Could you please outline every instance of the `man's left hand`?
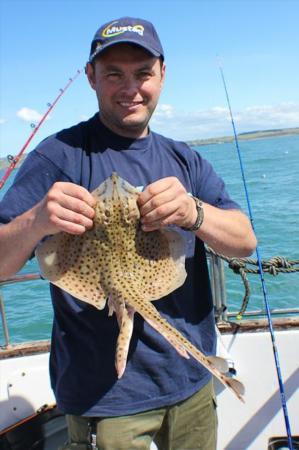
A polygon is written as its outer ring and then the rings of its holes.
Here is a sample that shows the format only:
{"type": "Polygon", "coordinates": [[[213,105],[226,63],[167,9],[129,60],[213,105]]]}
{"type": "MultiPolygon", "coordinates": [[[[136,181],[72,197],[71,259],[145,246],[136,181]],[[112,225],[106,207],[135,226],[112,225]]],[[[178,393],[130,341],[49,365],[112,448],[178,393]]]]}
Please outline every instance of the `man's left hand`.
{"type": "Polygon", "coordinates": [[[152,231],[169,225],[174,224],[180,227],[184,227],[189,228],[195,224],[197,216],[196,206],[194,200],[188,194],[181,182],[175,177],[168,177],[159,180],[147,186],[145,190],[140,195],[138,199],[138,205],[140,209],[142,228],[145,231],[152,231]]]}

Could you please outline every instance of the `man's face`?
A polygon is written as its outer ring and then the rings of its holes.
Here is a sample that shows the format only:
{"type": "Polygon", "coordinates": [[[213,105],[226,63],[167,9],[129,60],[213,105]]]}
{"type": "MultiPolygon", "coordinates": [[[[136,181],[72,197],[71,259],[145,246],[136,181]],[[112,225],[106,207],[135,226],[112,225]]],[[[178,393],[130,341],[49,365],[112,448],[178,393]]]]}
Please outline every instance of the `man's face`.
{"type": "Polygon", "coordinates": [[[96,92],[98,99],[101,121],[110,129],[116,133],[126,137],[137,138],[145,136],[148,131],[148,123],[152,114],[156,107],[163,84],[165,72],[165,65],[162,66],[160,60],[141,48],[137,46],[125,44],[119,44],[108,49],[95,61],[94,69],[89,63],[87,67],[87,76],[92,87],[96,92]]]}

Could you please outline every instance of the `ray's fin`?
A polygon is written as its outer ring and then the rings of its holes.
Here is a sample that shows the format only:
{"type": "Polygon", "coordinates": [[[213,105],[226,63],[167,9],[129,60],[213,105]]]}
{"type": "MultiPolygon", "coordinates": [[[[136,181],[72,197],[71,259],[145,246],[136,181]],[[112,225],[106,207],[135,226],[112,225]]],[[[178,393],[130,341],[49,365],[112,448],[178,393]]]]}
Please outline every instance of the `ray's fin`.
{"type": "Polygon", "coordinates": [[[221,357],[217,356],[209,355],[211,356],[206,356],[207,360],[211,362],[221,373],[227,373],[229,370],[229,366],[227,360],[221,357]]]}

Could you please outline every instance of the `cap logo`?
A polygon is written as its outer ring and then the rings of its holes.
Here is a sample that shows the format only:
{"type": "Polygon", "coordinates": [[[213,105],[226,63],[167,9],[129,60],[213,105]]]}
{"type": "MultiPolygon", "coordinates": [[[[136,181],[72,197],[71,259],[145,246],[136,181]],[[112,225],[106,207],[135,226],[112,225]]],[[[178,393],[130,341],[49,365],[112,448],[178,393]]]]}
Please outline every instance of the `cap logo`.
{"type": "Polygon", "coordinates": [[[143,26],[139,24],[133,26],[127,25],[129,26],[116,26],[117,21],[113,22],[106,27],[102,32],[102,36],[106,38],[113,37],[122,34],[126,32],[130,32],[140,34],[138,35],[143,36],[144,28],[143,26]]]}

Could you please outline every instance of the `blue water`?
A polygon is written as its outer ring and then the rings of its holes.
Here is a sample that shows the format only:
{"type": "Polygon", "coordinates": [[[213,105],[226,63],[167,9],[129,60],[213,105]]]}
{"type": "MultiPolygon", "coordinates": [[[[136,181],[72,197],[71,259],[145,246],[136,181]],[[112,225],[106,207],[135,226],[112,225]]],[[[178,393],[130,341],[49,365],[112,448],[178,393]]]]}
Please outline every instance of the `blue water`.
{"type": "MultiPolygon", "coordinates": [[[[259,243],[260,252],[263,260],[278,255],[283,256],[291,260],[299,259],[299,135],[240,142],[240,146],[254,219],[254,224],[259,243]]],[[[51,332],[52,310],[47,281],[32,281],[16,285],[2,286],[1,293],[4,298],[10,334],[12,342],[49,338],[51,332]]],[[[197,148],[201,154],[212,163],[218,173],[222,176],[231,195],[247,213],[247,207],[235,144],[217,144],[197,148]]],[[[271,308],[298,307],[299,273],[281,274],[275,277],[269,275],[265,276],[267,290],[271,308]]],[[[227,298],[230,310],[237,310],[242,302],[244,290],[239,276],[226,269],[227,298]]],[[[264,308],[261,286],[258,275],[248,275],[252,291],[248,309],[264,308]]],[[[32,260],[21,271],[27,273],[38,271],[36,261],[32,260]]],[[[0,193],[0,199],[13,180],[12,175],[0,193]]],[[[0,345],[4,338],[0,332],[0,345]]],[[[0,170],[0,178],[4,174],[0,170]]]]}

